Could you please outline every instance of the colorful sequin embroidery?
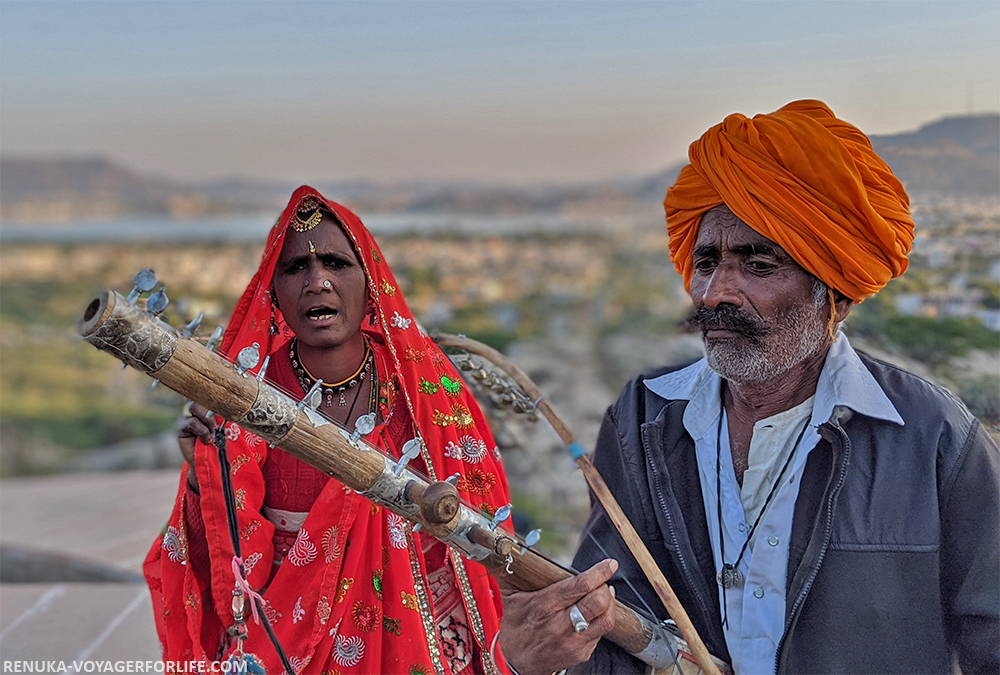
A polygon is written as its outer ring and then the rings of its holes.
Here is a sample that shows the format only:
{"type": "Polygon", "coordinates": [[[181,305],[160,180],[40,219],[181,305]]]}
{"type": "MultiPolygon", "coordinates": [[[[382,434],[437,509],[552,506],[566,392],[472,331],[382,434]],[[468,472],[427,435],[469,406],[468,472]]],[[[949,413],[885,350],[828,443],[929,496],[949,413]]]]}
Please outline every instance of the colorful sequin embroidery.
{"type": "Polygon", "coordinates": [[[418,391],[423,394],[432,395],[436,393],[440,389],[439,385],[429,381],[422,377],[421,376],[419,383],[418,391]]]}
{"type": "Polygon", "coordinates": [[[404,607],[411,610],[415,611],[419,611],[419,608],[416,596],[415,594],[411,594],[401,590],[401,600],[404,607]]]}
{"type": "Polygon", "coordinates": [[[425,356],[425,352],[421,350],[416,349],[411,346],[407,346],[404,353],[404,360],[416,362],[422,362],[425,356]]]}
{"type": "Polygon", "coordinates": [[[250,461],[250,457],[244,454],[240,454],[235,457],[230,461],[231,467],[231,475],[235,475],[238,470],[245,464],[250,461]]]}
{"type": "Polygon", "coordinates": [[[372,573],[372,584],[375,595],[381,601],[383,597],[383,572],[381,568],[376,568],[372,573]]]}
{"type": "Polygon", "coordinates": [[[467,430],[473,427],[475,422],[468,407],[460,403],[452,404],[451,412],[453,421],[456,428],[462,430],[467,430]]]}
{"type": "Polygon", "coordinates": [[[391,297],[395,295],[396,291],[396,288],[390,284],[384,277],[380,284],[380,288],[382,292],[391,297]]]}
{"type": "Polygon", "coordinates": [[[356,602],[351,611],[352,619],[356,628],[360,631],[366,633],[374,632],[380,626],[382,617],[380,608],[376,605],[366,605],[362,600],[356,602]]]}
{"type": "Polygon", "coordinates": [[[378,252],[375,248],[376,247],[372,246],[371,249],[372,258],[375,263],[380,263],[383,261],[382,260],[378,252]]]}
{"type": "Polygon", "coordinates": [[[457,397],[461,395],[463,385],[461,381],[456,379],[453,379],[443,374],[440,378],[441,384],[444,388],[446,395],[453,397],[457,397]]]}
{"type": "Polygon", "coordinates": [[[245,510],[246,490],[242,488],[238,488],[235,492],[235,496],[236,508],[241,511],[245,510]]]}
{"type": "Polygon", "coordinates": [[[248,542],[253,534],[262,524],[259,520],[254,520],[249,523],[241,529],[240,534],[240,538],[244,541],[248,542]]]}
{"type": "Polygon", "coordinates": [[[457,489],[473,494],[484,496],[492,491],[497,482],[497,478],[494,474],[485,472],[479,469],[474,469],[465,475],[458,478],[457,489]]]}
{"type": "Polygon", "coordinates": [[[394,619],[387,617],[383,617],[383,627],[386,632],[400,637],[402,633],[401,624],[401,619],[394,619]]]}
{"type": "Polygon", "coordinates": [[[322,596],[317,603],[317,615],[320,621],[320,625],[324,625],[329,620],[332,610],[327,596],[322,596]]]}
{"type": "Polygon", "coordinates": [[[347,593],[355,581],[353,578],[343,578],[339,584],[337,595],[335,601],[338,603],[343,603],[347,593]]]}

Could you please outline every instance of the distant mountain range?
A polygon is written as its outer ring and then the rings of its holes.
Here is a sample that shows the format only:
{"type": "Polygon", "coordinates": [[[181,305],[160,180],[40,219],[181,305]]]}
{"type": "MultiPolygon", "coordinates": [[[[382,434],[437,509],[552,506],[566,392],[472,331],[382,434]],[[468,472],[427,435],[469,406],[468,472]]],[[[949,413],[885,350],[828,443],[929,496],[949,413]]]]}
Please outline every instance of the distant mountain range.
{"type": "MultiPolygon", "coordinates": [[[[141,174],[105,157],[69,158],[0,157],[0,216],[6,222],[65,222],[82,219],[106,219],[135,215],[168,215],[180,218],[240,212],[278,212],[296,184],[235,179],[194,184],[141,174]]],[[[504,215],[543,213],[601,212],[644,209],[660,201],[684,164],[679,164],[652,175],[567,186],[501,187],[479,184],[448,184],[419,182],[384,184],[366,180],[314,185],[325,194],[364,212],[429,212],[504,215]]],[[[996,114],[950,117],[922,126],[917,131],[871,138],[874,148],[904,182],[912,195],[1000,196],[1000,115],[996,114]]]]}

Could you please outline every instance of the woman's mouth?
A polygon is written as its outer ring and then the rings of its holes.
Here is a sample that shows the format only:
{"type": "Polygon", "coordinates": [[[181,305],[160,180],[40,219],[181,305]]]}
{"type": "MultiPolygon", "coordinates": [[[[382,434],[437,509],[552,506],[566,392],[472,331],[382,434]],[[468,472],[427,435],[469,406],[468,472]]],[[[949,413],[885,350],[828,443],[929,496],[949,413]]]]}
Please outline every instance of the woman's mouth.
{"type": "Polygon", "coordinates": [[[339,313],[339,311],[335,309],[323,307],[311,309],[305,312],[306,318],[314,322],[323,322],[335,318],[339,313]]]}

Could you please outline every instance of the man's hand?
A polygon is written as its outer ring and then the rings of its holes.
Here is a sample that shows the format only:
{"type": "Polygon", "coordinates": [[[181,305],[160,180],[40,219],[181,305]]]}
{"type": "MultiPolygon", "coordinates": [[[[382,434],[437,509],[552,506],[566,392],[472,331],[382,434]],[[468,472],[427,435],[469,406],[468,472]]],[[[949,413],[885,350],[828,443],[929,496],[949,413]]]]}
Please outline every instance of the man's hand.
{"type": "Polygon", "coordinates": [[[188,483],[197,494],[199,487],[195,469],[194,449],[196,437],[209,445],[213,442],[213,433],[215,426],[214,415],[208,418],[206,408],[192,402],[189,407],[190,417],[181,419],[177,437],[181,453],[189,465],[188,476],[188,483]]]}
{"type": "Polygon", "coordinates": [[[582,663],[589,658],[600,638],[614,627],[614,590],[606,584],[618,568],[618,562],[608,558],[575,577],[563,580],[539,591],[525,592],[501,584],[504,608],[500,638],[500,646],[506,660],[522,675],[548,674],[582,663]],[[577,632],[569,613],[574,603],[590,626],[585,631],[577,632]]]}

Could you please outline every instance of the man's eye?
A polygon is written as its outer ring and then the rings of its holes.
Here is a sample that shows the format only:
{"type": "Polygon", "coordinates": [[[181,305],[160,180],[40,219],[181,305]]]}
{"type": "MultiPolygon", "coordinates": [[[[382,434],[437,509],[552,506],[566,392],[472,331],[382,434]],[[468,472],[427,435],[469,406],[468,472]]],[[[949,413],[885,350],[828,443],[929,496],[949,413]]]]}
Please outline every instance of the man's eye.
{"type": "Polygon", "coordinates": [[[761,261],[749,261],[746,266],[752,271],[756,273],[764,273],[772,271],[777,266],[772,263],[761,261]]]}
{"type": "Polygon", "coordinates": [[[716,261],[708,259],[695,262],[694,266],[697,271],[707,272],[713,270],[716,266],[716,261]]]}

